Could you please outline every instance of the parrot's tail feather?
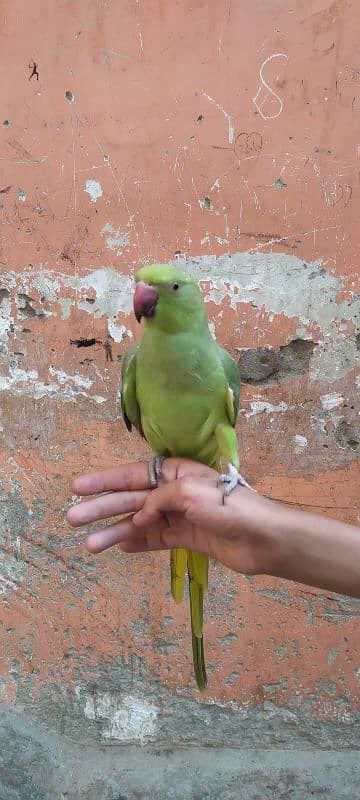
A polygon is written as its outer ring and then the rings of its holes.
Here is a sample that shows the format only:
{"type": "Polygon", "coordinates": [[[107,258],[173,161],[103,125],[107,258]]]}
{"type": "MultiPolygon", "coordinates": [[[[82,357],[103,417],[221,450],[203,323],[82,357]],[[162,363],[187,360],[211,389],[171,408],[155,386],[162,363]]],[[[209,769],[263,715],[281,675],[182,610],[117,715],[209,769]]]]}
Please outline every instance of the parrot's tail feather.
{"type": "Polygon", "coordinates": [[[198,688],[201,692],[207,688],[207,678],[205,665],[204,654],[203,637],[199,638],[192,634],[192,643],[193,659],[194,671],[198,688]]]}
{"type": "Polygon", "coordinates": [[[171,551],[170,555],[171,575],[171,587],[172,595],[176,603],[181,603],[183,599],[185,575],[187,564],[187,551],[183,549],[178,548],[171,551]]]}
{"type": "Polygon", "coordinates": [[[208,556],[197,552],[188,551],[188,560],[189,568],[192,574],[196,579],[202,588],[204,595],[207,591],[208,587],[208,570],[209,560],[208,556]]]}
{"type": "Polygon", "coordinates": [[[196,569],[196,563],[200,554],[188,551],[188,568],[189,580],[190,604],[192,631],[195,636],[200,639],[203,635],[203,601],[204,591],[203,586],[198,579],[198,574],[200,571],[200,567],[196,569]]]}
{"type": "Polygon", "coordinates": [[[188,565],[191,619],[193,660],[194,670],[197,685],[200,690],[204,690],[207,685],[207,679],[205,666],[203,636],[203,604],[204,592],[207,588],[208,564],[208,557],[202,554],[188,551],[188,565]]]}
{"type": "Polygon", "coordinates": [[[183,601],[185,573],[187,568],[189,579],[190,609],[191,617],[193,663],[196,682],[199,690],[203,691],[207,685],[207,680],[204,655],[203,630],[203,601],[208,583],[208,556],[180,548],[176,548],[170,553],[171,573],[171,587],[172,595],[176,603],[183,601]]]}

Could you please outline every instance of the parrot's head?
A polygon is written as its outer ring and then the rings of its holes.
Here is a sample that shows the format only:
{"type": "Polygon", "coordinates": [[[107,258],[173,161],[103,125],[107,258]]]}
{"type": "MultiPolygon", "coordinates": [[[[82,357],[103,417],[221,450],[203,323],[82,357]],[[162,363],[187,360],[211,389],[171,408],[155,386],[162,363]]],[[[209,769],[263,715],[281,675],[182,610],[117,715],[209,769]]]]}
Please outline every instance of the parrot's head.
{"type": "Polygon", "coordinates": [[[150,324],[160,330],[172,333],[189,330],[206,319],[205,308],[199,287],[190,276],[175,266],[157,264],[144,267],[138,271],[135,277],[136,285],[134,296],[134,312],[137,320],[145,319],[146,324],[150,324]]]}

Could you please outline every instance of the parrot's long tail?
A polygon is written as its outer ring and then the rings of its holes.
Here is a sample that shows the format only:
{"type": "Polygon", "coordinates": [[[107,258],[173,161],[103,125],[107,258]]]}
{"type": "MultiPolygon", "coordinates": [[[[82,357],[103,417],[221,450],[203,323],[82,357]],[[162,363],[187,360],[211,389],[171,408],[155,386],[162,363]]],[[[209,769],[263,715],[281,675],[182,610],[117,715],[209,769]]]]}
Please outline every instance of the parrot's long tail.
{"type": "Polygon", "coordinates": [[[199,690],[204,690],[207,685],[207,680],[204,655],[203,630],[203,599],[207,590],[208,578],[208,556],[195,552],[180,549],[171,550],[171,589],[174,600],[179,604],[183,598],[186,567],[188,572],[189,580],[190,607],[191,619],[193,661],[195,677],[199,690]]]}

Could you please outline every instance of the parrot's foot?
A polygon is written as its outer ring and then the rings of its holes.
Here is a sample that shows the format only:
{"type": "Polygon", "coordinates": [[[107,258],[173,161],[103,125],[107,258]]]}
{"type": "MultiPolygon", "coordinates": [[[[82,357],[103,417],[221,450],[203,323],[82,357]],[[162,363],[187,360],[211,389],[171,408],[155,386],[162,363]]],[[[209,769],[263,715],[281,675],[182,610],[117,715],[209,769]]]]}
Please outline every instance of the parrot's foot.
{"type": "Polygon", "coordinates": [[[150,484],[152,489],[157,488],[158,486],[158,478],[161,477],[162,471],[162,466],[165,459],[164,455],[157,455],[152,457],[148,463],[148,468],[150,484]]]}
{"type": "Polygon", "coordinates": [[[218,485],[225,484],[223,492],[223,499],[222,497],[223,505],[225,502],[225,498],[239,485],[249,489],[253,491],[256,491],[242,476],[238,471],[234,465],[230,462],[228,469],[228,474],[220,474],[218,481],[218,485]]]}

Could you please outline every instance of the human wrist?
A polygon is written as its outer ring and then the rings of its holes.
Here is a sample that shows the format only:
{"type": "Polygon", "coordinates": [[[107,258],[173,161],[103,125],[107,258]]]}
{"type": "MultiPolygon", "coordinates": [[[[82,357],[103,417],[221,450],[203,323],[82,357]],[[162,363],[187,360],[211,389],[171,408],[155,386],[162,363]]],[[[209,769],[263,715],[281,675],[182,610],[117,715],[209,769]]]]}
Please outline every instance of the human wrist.
{"type": "Polygon", "coordinates": [[[244,489],[239,489],[236,493],[237,513],[233,521],[238,541],[241,546],[246,538],[252,565],[251,574],[276,575],[278,564],[283,558],[283,554],[286,544],[284,534],[285,527],[284,508],[278,503],[259,494],[246,491],[247,502],[244,502],[244,489]]]}
{"type": "Polygon", "coordinates": [[[257,526],[261,525],[260,545],[258,554],[259,570],[257,574],[261,574],[273,576],[279,576],[283,565],[286,560],[286,553],[288,549],[288,540],[286,536],[286,508],[276,501],[262,497],[263,502],[263,511],[261,519],[257,521],[257,526]]]}
{"type": "Polygon", "coordinates": [[[304,583],[311,568],[309,561],[314,560],[317,555],[313,534],[314,522],[313,515],[298,510],[276,501],[271,501],[272,509],[268,516],[267,535],[267,545],[266,574],[281,578],[300,581],[305,578],[304,583]]]}

